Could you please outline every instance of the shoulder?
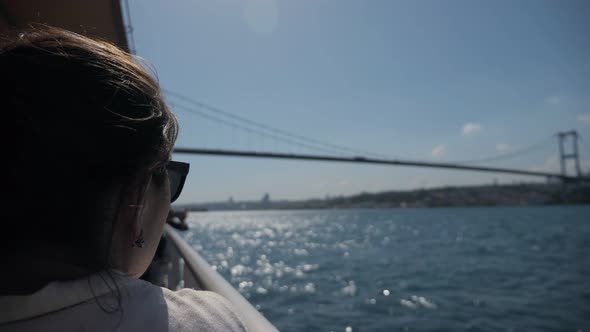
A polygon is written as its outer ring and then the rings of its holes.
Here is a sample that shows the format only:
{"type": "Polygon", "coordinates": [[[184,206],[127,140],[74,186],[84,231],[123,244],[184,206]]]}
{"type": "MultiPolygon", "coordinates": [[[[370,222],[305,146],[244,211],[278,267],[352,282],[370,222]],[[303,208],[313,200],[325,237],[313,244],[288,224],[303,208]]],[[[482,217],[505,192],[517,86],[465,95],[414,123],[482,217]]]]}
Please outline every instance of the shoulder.
{"type": "Polygon", "coordinates": [[[190,289],[184,289],[176,291],[172,291],[162,288],[163,294],[167,303],[170,331],[191,331],[199,326],[199,330],[210,331],[248,331],[227,300],[221,296],[215,293],[206,291],[197,291],[190,289]]]}
{"type": "Polygon", "coordinates": [[[192,289],[183,289],[176,291],[172,291],[141,280],[134,279],[130,281],[125,288],[133,303],[131,307],[138,309],[149,307],[148,311],[141,311],[143,317],[142,321],[151,328],[167,321],[160,316],[167,317],[168,332],[197,331],[226,331],[230,332],[237,331],[241,332],[247,329],[228,300],[216,293],[205,291],[196,291],[192,289]],[[149,311],[147,318],[145,313],[149,311]]]}

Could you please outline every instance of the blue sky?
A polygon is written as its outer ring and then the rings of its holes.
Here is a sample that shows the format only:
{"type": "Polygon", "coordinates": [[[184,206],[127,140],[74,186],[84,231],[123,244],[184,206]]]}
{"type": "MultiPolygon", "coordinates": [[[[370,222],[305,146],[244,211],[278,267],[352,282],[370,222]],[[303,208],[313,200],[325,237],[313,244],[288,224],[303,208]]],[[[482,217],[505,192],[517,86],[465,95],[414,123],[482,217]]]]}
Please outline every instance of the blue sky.
{"type": "MultiPolygon", "coordinates": [[[[552,171],[557,171],[557,141],[550,136],[561,130],[577,129],[584,139],[580,147],[585,170],[590,162],[590,1],[458,1],[238,0],[184,1],[129,0],[137,53],[155,68],[162,87],[249,119],[306,137],[402,158],[444,161],[470,160],[512,152],[545,141],[538,149],[522,157],[490,163],[488,165],[552,171]]],[[[176,155],[175,159],[191,162],[191,173],[180,202],[197,202],[233,199],[259,199],[266,191],[275,199],[294,199],[372,191],[486,183],[536,179],[494,174],[393,167],[176,155]]],[[[176,107],[175,111],[182,125],[177,147],[208,147],[314,153],[293,145],[278,142],[214,122],[176,107]]],[[[191,106],[169,97],[170,103],[191,106]]]]}

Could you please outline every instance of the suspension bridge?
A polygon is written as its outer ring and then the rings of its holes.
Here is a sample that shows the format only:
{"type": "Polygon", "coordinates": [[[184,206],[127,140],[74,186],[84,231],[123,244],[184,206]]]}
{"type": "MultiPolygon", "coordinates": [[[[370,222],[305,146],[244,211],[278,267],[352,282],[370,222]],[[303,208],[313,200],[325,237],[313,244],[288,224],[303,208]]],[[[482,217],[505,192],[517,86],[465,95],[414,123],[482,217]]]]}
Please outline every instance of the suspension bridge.
{"type": "Polygon", "coordinates": [[[561,172],[555,172],[480,165],[483,162],[490,162],[509,159],[521,156],[547,146],[548,140],[543,140],[532,146],[509,153],[490,157],[458,162],[439,162],[394,158],[384,154],[366,151],[315,139],[290,132],[260,123],[168,90],[164,90],[172,107],[199,117],[204,120],[235,130],[284,143],[307,150],[312,150],[317,153],[296,153],[280,151],[264,151],[223,148],[210,148],[200,147],[196,148],[182,147],[175,148],[174,153],[199,155],[278,159],[335,162],[433,168],[453,170],[511,174],[546,178],[550,180],[559,180],[565,183],[585,182],[590,180],[581,170],[578,142],[580,135],[575,131],[560,132],[549,139],[553,140],[557,136],[558,141],[561,172]],[[567,160],[572,160],[574,164],[574,174],[567,174],[567,160]],[[567,148],[565,143],[571,143],[571,148],[567,148]]]}

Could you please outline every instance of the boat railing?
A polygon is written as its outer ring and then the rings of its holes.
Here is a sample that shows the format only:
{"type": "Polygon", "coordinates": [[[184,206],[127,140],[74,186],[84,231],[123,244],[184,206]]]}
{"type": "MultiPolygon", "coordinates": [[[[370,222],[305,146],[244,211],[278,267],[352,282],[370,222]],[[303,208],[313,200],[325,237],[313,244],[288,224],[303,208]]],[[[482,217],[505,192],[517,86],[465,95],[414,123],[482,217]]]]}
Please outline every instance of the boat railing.
{"type": "Polygon", "coordinates": [[[165,283],[167,287],[173,290],[181,288],[193,288],[199,290],[205,290],[214,292],[226,298],[233,306],[236,310],[249,331],[278,331],[278,329],[271,323],[246,299],[202,257],[178,234],[176,230],[168,225],[165,225],[165,231],[166,237],[164,250],[164,254],[168,263],[166,279],[165,283]]]}

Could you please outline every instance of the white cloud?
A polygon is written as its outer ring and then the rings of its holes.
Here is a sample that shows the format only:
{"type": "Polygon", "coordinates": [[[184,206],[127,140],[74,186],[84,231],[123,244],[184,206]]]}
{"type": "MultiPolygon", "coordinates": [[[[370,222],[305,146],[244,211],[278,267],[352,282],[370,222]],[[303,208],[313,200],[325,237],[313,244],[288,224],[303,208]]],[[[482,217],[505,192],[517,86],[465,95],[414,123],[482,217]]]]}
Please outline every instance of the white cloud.
{"type": "Polygon", "coordinates": [[[505,152],[510,150],[511,148],[511,146],[507,144],[502,143],[498,143],[497,145],[496,143],[496,150],[500,152],[505,152]]]}
{"type": "Polygon", "coordinates": [[[561,101],[560,97],[553,95],[555,96],[548,96],[545,100],[546,103],[552,105],[558,105],[562,102],[561,101]]]}
{"type": "Polygon", "coordinates": [[[580,114],[577,116],[577,120],[582,123],[590,126],[590,113],[583,113],[585,114],[580,114]]]}
{"type": "Polygon", "coordinates": [[[469,122],[463,125],[462,131],[463,135],[467,136],[475,133],[481,130],[481,126],[479,123],[475,123],[469,122]]]}
{"type": "Polygon", "coordinates": [[[446,149],[444,145],[439,145],[435,147],[434,147],[432,151],[432,155],[436,157],[440,157],[444,155],[446,153],[446,149]]]}
{"type": "Polygon", "coordinates": [[[276,0],[247,0],[245,3],[244,14],[247,25],[254,32],[263,34],[272,33],[276,29],[279,19],[279,8],[276,0]]]}

